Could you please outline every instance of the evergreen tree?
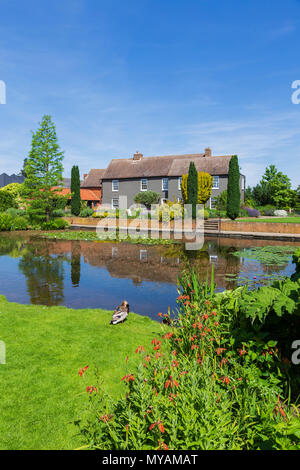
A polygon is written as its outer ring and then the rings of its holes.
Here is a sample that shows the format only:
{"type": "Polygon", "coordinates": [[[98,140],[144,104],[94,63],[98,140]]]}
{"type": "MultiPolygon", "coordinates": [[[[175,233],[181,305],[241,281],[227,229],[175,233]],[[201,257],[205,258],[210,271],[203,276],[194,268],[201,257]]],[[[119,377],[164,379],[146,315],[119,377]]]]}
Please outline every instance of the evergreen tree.
{"type": "Polygon", "coordinates": [[[80,184],[80,175],[78,166],[73,166],[71,173],[71,212],[76,216],[80,215],[81,205],[80,184]]]}
{"type": "Polygon", "coordinates": [[[48,222],[57,206],[57,202],[59,198],[59,192],[51,190],[54,187],[58,187],[62,185],[63,177],[62,178],[63,168],[62,162],[64,156],[59,147],[56,132],[55,126],[49,115],[45,115],[42,119],[39,129],[33,134],[32,139],[31,151],[25,165],[26,178],[24,184],[24,192],[27,209],[31,222],[38,223],[48,222]]]}
{"type": "Polygon", "coordinates": [[[194,162],[190,162],[189,170],[187,182],[187,190],[188,198],[187,203],[192,205],[192,218],[195,219],[196,217],[196,208],[198,200],[198,175],[194,162]]]}
{"type": "Polygon", "coordinates": [[[229,165],[228,185],[227,192],[227,216],[233,220],[237,218],[239,214],[240,208],[240,201],[241,197],[240,190],[240,173],[238,159],[236,155],[231,158],[229,165]]]}

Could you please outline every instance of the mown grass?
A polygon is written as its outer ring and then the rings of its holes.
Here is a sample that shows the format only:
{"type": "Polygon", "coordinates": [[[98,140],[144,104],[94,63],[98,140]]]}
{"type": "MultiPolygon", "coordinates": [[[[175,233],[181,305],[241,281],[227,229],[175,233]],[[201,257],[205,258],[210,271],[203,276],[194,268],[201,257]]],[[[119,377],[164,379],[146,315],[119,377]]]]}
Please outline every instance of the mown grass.
{"type": "Polygon", "coordinates": [[[124,387],[121,377],[125,374],[126,368],[125,357],[129,356],[130,364],[133,369],[139,360],[134,351],[138,345],[148,343],[160,330],[160,324],[152,321],[147,317],[130,314],[127,322],[114,327],[109,324],[112,312],[100,310],[74,310],[62,307],[27,306],[7,302],[5,298],[0,295],[0,340],[6,344],[6,365],[0,365],[0,449],[71,449],[80,446],[81,442],[76,434],[76,429],[72,422],[82,416],[82,411],[87,408],[86,392],[82,392],[84,378],[79,377],[78,370],[87,365],[96,366],[104,380],[103,388],[116,398],[121,394],[124,387]]]}
{"type": "Polygon", "coordinates": [[[237,221],[242,222],[257,222],[276,223],[296,223],[300,224],[300,217],[295,216],[295,217],[289,216],[291,217],[276,218],[278,217],[266,218],[250,218],[240,219],[237,221]]]}

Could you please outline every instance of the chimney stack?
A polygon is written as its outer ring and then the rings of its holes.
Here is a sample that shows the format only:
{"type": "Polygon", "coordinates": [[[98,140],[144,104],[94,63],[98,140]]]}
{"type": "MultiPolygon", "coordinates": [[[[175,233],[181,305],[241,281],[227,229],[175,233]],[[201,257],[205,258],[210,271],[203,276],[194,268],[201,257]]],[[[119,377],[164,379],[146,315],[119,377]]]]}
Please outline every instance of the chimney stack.
{"type": "Polygon", "coordinates": [[[205,153],[204,156],[207,157],[211,157],[212,155],[212,151],[210,147],[208,147],[205,149],[205,153]]]}
{"type": "Polygon", "coordinates": [[[137,161],[142,159],[143,158],[143,154],[137,151],[133,156],[133,160],[137,161]]]}
{"type": "Polygon", "coordinates": [[[85,180],[88,175],[89,174],[84,174],[83,176],[84,180],[85,180]]]}

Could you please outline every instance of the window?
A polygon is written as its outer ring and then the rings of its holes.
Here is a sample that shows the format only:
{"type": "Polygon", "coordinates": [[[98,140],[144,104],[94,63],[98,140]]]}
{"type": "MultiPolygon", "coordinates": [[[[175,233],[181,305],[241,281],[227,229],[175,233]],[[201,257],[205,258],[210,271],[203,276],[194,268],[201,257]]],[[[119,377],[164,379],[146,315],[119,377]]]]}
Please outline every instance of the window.
{"type": "Polygon", "coordinates": [[[146,179],[141,179],[141,191],[147,191],[148,189],[148,180],[146,179]]]}
{"type": "Polygon", "coordinates": [[[212,197],[210,200],[210,209],[214,209],[216,204],[216,197],[212,197]]]}
{"type": "Polygon", "coordinates": [[[116,209],[119,208],[119,200],[118,198],[114,198],[113,200],[112,198],[112,209],[116,209]]]}
{"type": "Polygon", "coordinates": [[[218,256],[216,255],[210,255],[210,264],[214,264],[218,262],[218,256]]]}
{"type": "Polygon", "coordinates": [[[168,178],[162,178],[162,191],[168,191],[168,178]]]}
{"type": "Polygon", "coordinates": [[[245,189],[245,176],[242,176],[242,187],[241,188],[243,192],[245,189]]]}
{"type": "Polygon", "coordinates": [[[112,180],[112,191],[119,191],[119,180],[112,180]]]}
{"type": "Polygon", "coordinates": [[[178,179],[178,190],[181,191],[182,178],[181,175],[178,179]]]}
{"type": "Polygon", "coordinates": [[[140,250],[140,261],[142,262],[146,262],[148,257],[148,255],[147,250],[140,250]]]}
{"type": "Polygon", "coordinates": [[[213,179],[213,184],[212,188],[215,189],[219,189],[219,176],[214,176],[213,179]]]}

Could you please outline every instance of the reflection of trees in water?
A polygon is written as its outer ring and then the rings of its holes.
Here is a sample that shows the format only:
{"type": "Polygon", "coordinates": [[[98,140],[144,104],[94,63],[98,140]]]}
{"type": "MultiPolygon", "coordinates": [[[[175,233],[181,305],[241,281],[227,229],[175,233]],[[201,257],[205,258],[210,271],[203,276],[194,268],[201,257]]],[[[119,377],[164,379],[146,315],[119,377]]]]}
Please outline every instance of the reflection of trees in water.
{"type": "Polygon", "coordinates": [[[73,241],[71,247],[71,278],[72,284],[74,287],[78,287],[80,282],[81,264],[81,248],[80,241],[73,241]]]}
{"type": "Polygon", "coordinates": [[[234,289],[237,285],[236,277],[231,280],[226,280],[226,275],[230,274],[236,276],[240,273],[241,259],[231,254],[236,251],[236,248],[232,246],[223,246],[218,242],[207,240],[200,250],[185,250],[185,244],[180,244],[174,245],[165,250],[164,256],[167,258],[174,257],[181,259],[183,268],[187,270],[193,269],[200,280],[205,281],[207,278],[210,282],[211,277],[212,265],[214,265],[214,278],[218,288],[234,289]]]}
{"type": "Polygon", "coordinates": [[[26,251],[26,243],[23,239],[18,239],[6,236],[1,236],[0,239],[0,256],[4,256],[7,255],[13,258],[17,258],[21,257],[24,252],[25,249],[26,251]]]}
{"type": "Polygon", "coordinates": [[[30,296],[30,300],[32,304],[55,305],[61,305],[64,301],[64,268],[63,264],[66,259],[66,256],[51,256],[50,251],[50,246],[47,240],[35,240],[33,244],[28,243],[26,252],[22,257],[19,263],[19,270],[26,276],[27,282],[27,290],[30,296]]]}

